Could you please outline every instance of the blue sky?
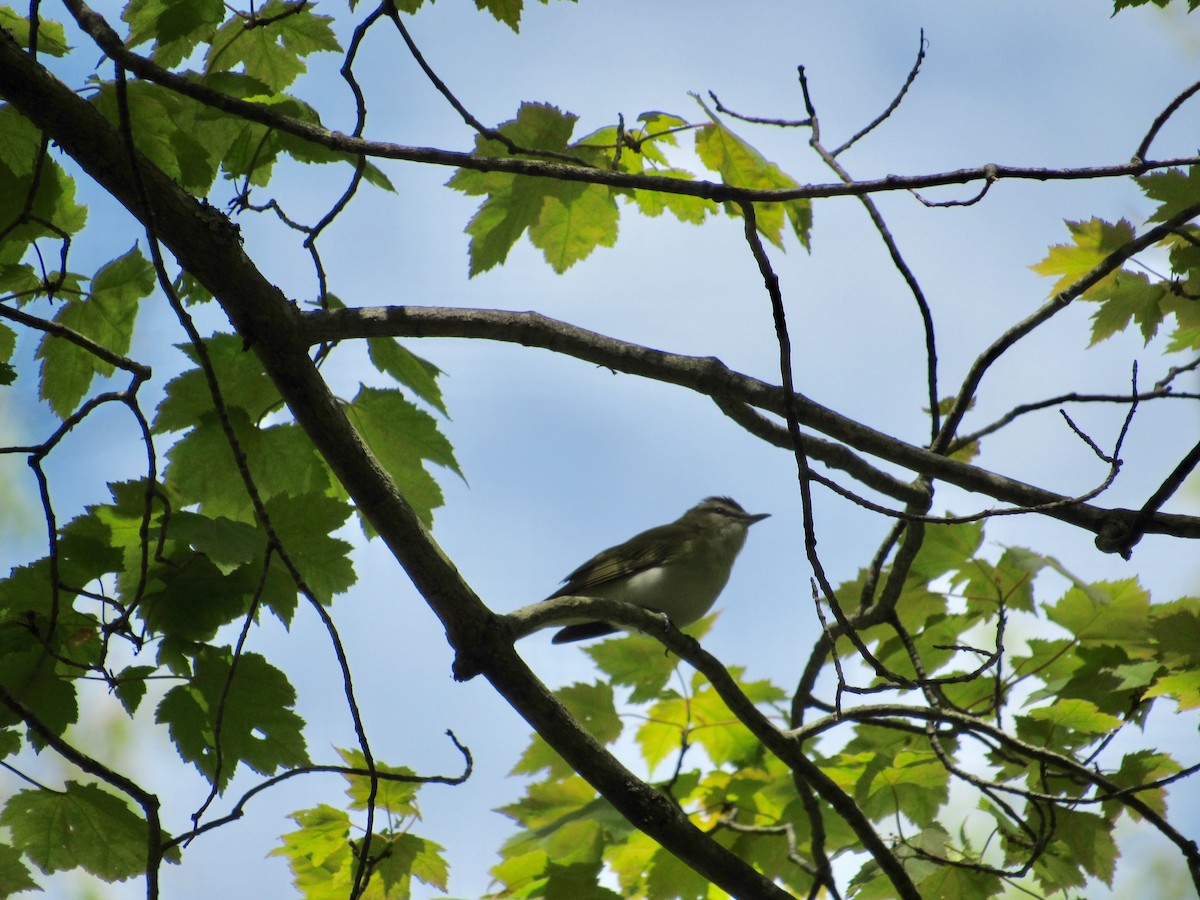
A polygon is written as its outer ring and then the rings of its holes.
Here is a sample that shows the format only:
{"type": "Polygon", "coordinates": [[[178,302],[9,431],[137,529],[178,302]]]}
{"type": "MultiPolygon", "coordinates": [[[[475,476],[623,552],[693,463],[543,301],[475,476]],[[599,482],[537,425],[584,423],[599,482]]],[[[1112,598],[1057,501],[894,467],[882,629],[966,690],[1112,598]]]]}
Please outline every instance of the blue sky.
{"type": "MultiPolygon", "coordinates": [[[[805,64],[828,146],[838,144],[888,104],[912,64],[922,27],[929,43],[924,69],[898,113],[841,160],[860,179],[999,163],[1057,166],[1117,163],[1129,158],[1158,110],[1200,75],[1195,22],[1146,8],[1112,17],[1103,0],[999,3],[623,2],[531,5],[517,37],[463,0],[442,0],[411,19],[411,31],[430,63],[482,122],[503,122],[526,100],[551,102],[580,116],[578,135],[655,108],[701,118],[688,93],[715,90],[726,104],[749,114],[802,117],[795,65],[805,64]]],[[[441,367],[450,420],[444,423],[467,478],[442,477],[448,505],[437,512],[434,534],[484,601],[499,611],[540,600],[581,560],[643,528],[669,520],[705,495],[723,493],[773,517],[755,529],[718,606],[723,611],[705,646],[752,677],[793,684],[819,631],[808,593],[793,461],[740,431],[703,398],[536,350],[470,341],[430,340],[409,346],[441,367]]],[[[720,219],[698,228],[623,212],[619,242],[557,277],[524,241],[504,266],[469,281],[464,228],[477,203],[442,187],[450,170],[386,162],[397,195],[366,191],[321,243],[333,290],[349,305],[413,304],[536,310],[584,327],[665,350],[719,357],[732,367],[779,382],[769,305],[736,221],[720,219]]],[[[508,825],[493,809],[518,797],[521,783],[505,777],[527,740],[528,729],[481,679],[461,686],[449,678],[451,655],[436,620],[380,545],[358,552],[359,585],[333,608],[352,660],[376,757],[426,773],[457,772],[460,760],[442,733],[449,727],[476,752],[476,775],[463,788],[426,788],[421,834],[448,846],[452,897],[480,895],[508,825]]],[[[811,255],[790,241],[786,254],[772,250],[792,325],[797,386],[811,397],[894,435],[919,442],[926,430],[921,333],[913,303],[856,200],[817,203],[811,255]]],[[[1051,284],[1027,269],[1066,236],[1063,218],[1143,218],[1150,208],[1131,183],[1001,183],[976,207],[929,210],[904,193],[877,201],[933,307],[940,338],[943,395],[953,391],[970,363],[997,332],[1041,305],[1051,284]]],[[[1071,308],[997,366],[982,387],[973,422],[982,425],[1014,404],[1076,389],[1125,390],[1132,361],[1141,360],[1143,386],[1163,374],[1156,344],[1121,337],[1087,351],[1089,309],[1071,308]]],[[[283,860],[262,860],[290,811],[338,796],[335,779],[290,784],[253,804],[246,819],[195,842],[182,869],[164,872],[165,898],[287,894],[283,860]]],[[[408,59],[398,38],[381,27],[366,46],[360,70],[370,104],[369,138],[468,150],[473,137],[408,59]]],[[[1194,550],[1147,537],[1130,563],[1097,553],[1088,537],[1045,519],[1019,516],[989,525],[988,542],[1036,548],[1087,578],[1140,576],[1158,600],[1195,591],[1200,571],[1194,550]]],[[[354,743],[328,645],[315,623],[299,617],[290,632],[268,623],[254,647],[283,664],[300,691],[314,757],[354,743]]],[[[982,465],[1063,492],[1082,492],[1104,476],[1091,454],[1049,413],[986,442],[982,465]]],[[[1104,501],[1137,506],[1190,445],[1198,423],[1192,406],[1162,404],[1140,410],[1127,446],[1127,471],[1104,501]]],[[[887,526],[829,493],[817,491],[816,522],[823,564],[836,584],[865,565],[887,526]]],[[[313,297],[311,269],[293,236],[271,222],[243,216],[248,252],[291,296],[313,297]]],[[[63,449],[56,486],[62,507],[99,500],[112,471],[81,469],[81,455],[119,467],[127,446],[107,449],[86,435],[63,449]]],[[[806,132],[741,129],[741,133],[799,181],[834,181],[808,149],[806,132]]],[[[283,171],[278,189],[293,216],[312,219],[337,198],[345,173],[283,171]]],[[[551,647],[543,634],[524,642],[524,657],[553,686],[591,677],[589,659],[576,647],[551,647]]],[[[173,781],[178,762],[165,745],[135,750],[151,781],[172,789],[177,830],[204,794],[204,785],[173,781]]],[[[349,100],[331,65],[324,65],[299,88],[315,91],[327,126],[351,128],[349,100]]],[[[181,340],[161,312],[137,336],[162,374],[180,362],[164,345],[181,340]]],[[[1187,107],[1157,141],[1157,157],[1194,152],[1197,108],[1187,107]]],[[[102,260],[127,250],[135,232],[115,228],[78,251],[102,260]]],[[[47,424],[18,394],[5,409],[13,428],[35,435],[47,424]]],[[[1102,443],[1112,439],[1119,416],[1087,408],[1075,418],[1102,443]]],[[[332,378],[347,396],[369,373],[353,353],[332,378]]],[[[965,514],[986,505],[980,497],[945,489],[937,508],[965,514]]],[[[1169,733],[1194,743],[1195,721],[1169,733]]],[[[1169,508],[1196,512],[1195,494],[1169,508]]],[[[28,542],[10,535],[15,562],[28,542]]]]}

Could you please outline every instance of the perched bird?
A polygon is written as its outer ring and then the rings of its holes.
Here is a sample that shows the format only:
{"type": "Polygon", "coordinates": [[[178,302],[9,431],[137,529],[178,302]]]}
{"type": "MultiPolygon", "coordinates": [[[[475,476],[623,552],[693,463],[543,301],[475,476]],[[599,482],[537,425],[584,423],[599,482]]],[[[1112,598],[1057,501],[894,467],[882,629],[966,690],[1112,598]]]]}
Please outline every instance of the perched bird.
{"type": "MultiPolygon", "coordinates": [[[[676,521],[644,531],[629,540],[599,553],[567,576],[562,587],[547,599],[569,596],[614,599],[666,614],[676,627],[685,627],[708,613],[727,582],[734,562],[744,544],[749,527],[770,514],[748,514],[738,503],[727,497],[709,497],[687,511],[676,521]]],[[[551,641],[558,644],[607,635],[621,629],[603,621],[580,621],[560,629],[551,641]]]]}

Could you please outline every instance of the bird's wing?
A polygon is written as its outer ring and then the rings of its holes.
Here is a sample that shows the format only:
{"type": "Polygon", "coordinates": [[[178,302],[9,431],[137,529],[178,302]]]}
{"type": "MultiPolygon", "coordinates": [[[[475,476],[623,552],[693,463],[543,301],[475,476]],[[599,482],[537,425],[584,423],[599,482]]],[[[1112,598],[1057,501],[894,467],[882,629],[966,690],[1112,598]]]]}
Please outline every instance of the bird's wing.
{"type": "Polygon", "coordinates": [[[610,583],[653,567],[670,562],[673,555],[667,548],[682,546],[693,530],[676,522],[647,530],[622,544],[603,551],[580,566],[566,577],[562,587],[547,599],[552,599],[563,596],[586,595],[587,590],[610,583]]]}

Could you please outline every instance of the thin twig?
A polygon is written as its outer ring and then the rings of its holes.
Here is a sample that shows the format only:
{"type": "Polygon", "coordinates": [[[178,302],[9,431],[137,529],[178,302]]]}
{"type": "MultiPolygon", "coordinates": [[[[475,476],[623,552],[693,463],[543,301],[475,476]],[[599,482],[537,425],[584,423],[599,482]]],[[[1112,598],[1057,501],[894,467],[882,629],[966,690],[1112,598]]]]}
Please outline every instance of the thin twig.
{"type": "Polygon", "coordinates": [[[1135,254],[1156,243],[1182,225],[1200,214],[1200,204],[1192,204],[1159,225],[1114,251],[1073,284],[1056,294],[1040,308],[1007,330],[988,347],[973,363],[957,395],[953,406],[931,448],[934,452],[944,452],[954,438],[959,424],[977,393],[983,377],[994,362],[1022,339],[1069,305],[1082,294],[1118,269],[1135,254]]]}
{"type": "Polygon", "coordinates": [[[848,623],[833,587],[826,574],[817,552],[817,542],[811,488],[812,477],[796,410],[796,395],[793,383],[791,356],[791,343],[779,283],[758,233],[755,206],[748,203],[741,206],[744,222],[744,235],[758,266],[769,297],[779,350],[779,361],[784,398],[784,409],[792,442],[801,498],[805,553],[832,612],[864,661],[871,666],[879,677],[895,684],[906,685],[910,682],[887,669],[868,649],[848,623]]]}
{"type": "MultiPolygon", "coordinates": [[[[860,200],[886,247],[895,267],[907,285],[919,312],[926,344],[926,371],[929,412],[931,419],[931,441],[936,438],[939,428],[938,377],[938,361],[935,330],[931,310],[922,288],[900,251],[897,243],[873,199],[861,194],[860,200]]],[[[822,160],[846,185],[854,182],[848,171],[836,160],[836,153],[827,151],[821,140],[819,124],[804,67],[799,66],[798,76],[806,108],[812,121],[810,145],[822,160]]],[[[917,70],[924,51],[923,35],[921,52],[906,84],[893,103],[898,104],[917,70]]]]}
{"type": "Polygon", "coordinates": [[[708,94],[714,103],[717,111],[739,120],[754,124],[770,125],[780,127],[806,127],[811,125],[811,119],[791,120],[785,119],[750,116],[738,113],[725,107],[713,91],[709,89],[708,94]]]}
{"type": "Polygon", "coordinates": [[[1160,130],[1170,118],[1186,101],[1200,90],[1200,82],[1197,82],[1182,92],[1164,108],[1162,112],[1157,116],[1133,155],[1135,160],[1145,160],[1149,152],[1150,146],[1160,130]]]}
{"type": "Polygon", "coordinates": [[[927,44],[923,27],[919,33],[919,47],[917,56],[903,84],[889,105],[874,119],[841,145],[832,151],[831,155],[835,158],[839,156],[885,121],[899,106],[906,94],[918,75],[925,56],[927,44]]]}
{"type": "Polygon", "coordinates": [[[510,154],[540,157],[569,163],[586,168],[593,168],[592,164],[574,155],[526,147],[517,144],[499,130],[487,127],[469,112],[428,64],[406,28],[400,13],[393,2],[384,0],[381,9],[393,22],[413,57],[431,83],[463,119],[466,124],[485,138],[502,144],[510,154]]]}
{"type": "Polygon", "coordinates": [[[209,821],[171,839],[165,843],[164,850],[188,843],[196,837],[241,818],[248,803],[254,796],[278,784],[300,775],[323,773],[331,773],[354,777],[377,777],[379,781],[408,783],[457,785],[465,783],[473,773],[473,759],[469,750],[459,742],[453,732],[448,730],[447,735],[464,758],[464,772],[457,776],[418,776],[372,769],[368,770],[336,765],[315,765],[298,767],[271,777],[245,792],[226,815],[209,821]]]}
{"type": "Polygon", "coordinates": [[[1144,402],[1157,399],[1175,399],[1200,400],[1200,394],[1171,391],[1167,385],[1176,376],[1200,365],[1200,358],[1193,363],[1172,371],[1151,390],[1132,395],[1128,394],[1082,394],[1073,392],[1042,400],[1016,406],[1003,416],[986,426],[956,439],[950,446],[949,452],[953,453],[980,440],[987,435],[994,433],[1026,414],[1069,403],[1100,403],[1125,404],[1133,402],[1144,402]]]}
{"type": "Polygon", "coordinates": [[[964,200],[931,201],[915,190],[910,192],[915,199],[927,208],[947,208],[972,206],[983,200],[997,180],[993,173],[985,175],[985,179],[983,184],[976,194],[964,200]]]}

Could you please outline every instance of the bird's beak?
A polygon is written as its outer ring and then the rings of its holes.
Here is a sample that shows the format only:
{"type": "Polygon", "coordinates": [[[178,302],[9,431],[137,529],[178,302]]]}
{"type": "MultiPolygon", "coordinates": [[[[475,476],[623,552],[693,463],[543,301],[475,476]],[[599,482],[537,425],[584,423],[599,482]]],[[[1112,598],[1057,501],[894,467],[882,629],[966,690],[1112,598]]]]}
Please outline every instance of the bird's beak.
{"type": "Polygon", "coordinates": [[[748,526],[768,518],[772,514],[766,513],[756,514],[746,516],[747,526],[748,526]]]}

